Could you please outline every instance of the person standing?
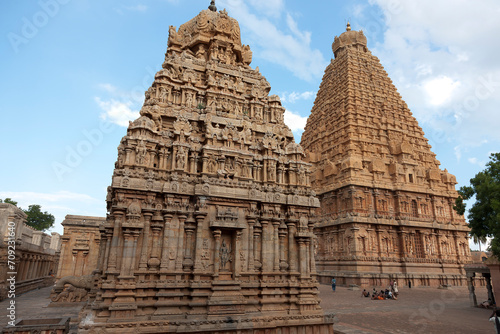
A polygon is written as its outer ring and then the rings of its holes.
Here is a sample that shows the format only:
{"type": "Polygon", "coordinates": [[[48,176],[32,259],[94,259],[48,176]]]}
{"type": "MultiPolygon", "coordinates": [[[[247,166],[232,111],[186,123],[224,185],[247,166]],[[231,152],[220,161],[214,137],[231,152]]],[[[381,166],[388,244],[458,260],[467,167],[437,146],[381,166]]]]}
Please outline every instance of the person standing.
{"type": "Polygon", "coordinates": [[[332,285],[332,289],[334,293],[336,290],[336,279],[334,278],[333,277],[331,283],[332,285]]]}

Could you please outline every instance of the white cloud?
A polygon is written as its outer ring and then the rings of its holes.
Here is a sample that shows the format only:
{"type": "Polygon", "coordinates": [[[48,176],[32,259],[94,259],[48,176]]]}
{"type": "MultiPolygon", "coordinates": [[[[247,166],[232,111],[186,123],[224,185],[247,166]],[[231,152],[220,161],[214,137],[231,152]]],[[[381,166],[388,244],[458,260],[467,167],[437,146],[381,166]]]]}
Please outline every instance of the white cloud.
{"type": "Polygon", "coordinates": [[[308,91],[306,91],[301,93],[295,92],[289,93],[282,93],[280,99],[281,97],[282,102],[294,103],[298,100],[308,100],[312,98],[316,95],[316,92],[308,91]]]}
{"type": "Polygon", "coordinates": [[[102,119],[116,124],[120,126],[126,127],[129,125],[129,121],[136,120],[139,116],[139,112],[131,109],[132,102],[121,102],[113,99],[106,101],[101,100],[98,96],[94,99],[99,106],[104,112],[100,115],[102,119]]]}
{"type": "MultiPolygon", "coordinates": [[[[311,32],[300,30],[292,16],[287,13],[286,18],[286,23],[287,31],[284,31],[279,28],[280,21],[275,18],[271,21],[263,16],[254,13],[255,8],[259,9],[258,2],[250,3],[251,8],[242,0],[225,0],[220,2],[220,5],[227,8],[231,16],[238,20],[241,27],[250,33],[244,35],[243,43],[252,45],[253,48],[257,48],[258,52],[254,49],[254,56],[263,58],[273,63],[283,66],[299,78],[309,81],[321,77],[327,64],[322,54],[319,50],[311,48],[311,32]]],[[[279,10],[283,10],[284,6],[278,1],[271,2],[275,9],[279,10]]]]}
{"type": "Polygon", "coordinates": [[[410,108],[422,125],[436,132],[443,132],[446,140],[465,148],[478,146],[486,137],[500,143],[500,132],[497,127],[500,122],[500,115],[497,111],[500,100],[500,64],[497,59],[500,52],[500,43],[496,43],[500,22],[498,15],[500,11],[500,2],[493,0],[472,1],[460,0],[443,0],[437,3],[432,0],[410,1],[378,0],[369,0],[373,6],[365,8],[363,16],[367,18],[363,28],[370,44],[383,33],[383,41],[371,47],[373,54],[379,57],[410,108]],[[378,12],[384,15],[373,15],[378,12]]]}
{"type": "Polygon", "coordinates": [[[303,117],[298,114],[291,111],[287,109],[284,114],[284,121],[287,126],[294,132],[303,132],[304,129],[307,122],[307,117],[303,117]]]}
{"type": "Polygon", "coordinates": [[[432,78],[423,84],[423,88],[428,97],[429,103],[434,106],[439,106],[450,100],[453,93],[460,84],[459,82],[455,81],[450,78],[446,76],[440,76],[436,78],[432,78]]]}
{"type": "Polygon", "coordinates": [[[248,2],[257,10],[262,14],[263,14],[270,17],[275,17],[275,18],[280,16],[284,8],[284,1],[282,0],[252,0],[248,2]]]}

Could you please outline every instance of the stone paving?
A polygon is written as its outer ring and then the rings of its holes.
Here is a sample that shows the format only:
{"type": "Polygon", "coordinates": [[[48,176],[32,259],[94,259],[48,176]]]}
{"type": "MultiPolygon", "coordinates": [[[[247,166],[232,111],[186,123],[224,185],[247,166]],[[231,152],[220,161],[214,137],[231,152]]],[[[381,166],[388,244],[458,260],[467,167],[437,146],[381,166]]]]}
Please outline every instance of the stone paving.
{"type": "MultiPolygon", "coordinates": [[[[73,322],[77,321],[79,311],[83,307],[83,303],[77,303],[73,306],[57,307],[49,307],[51,287],[44,288],[31,291],[15,297],[16,307],[16,320],[21,319],[39,319],[43,318],[48,319],[67,317],[71,317],[71,321],[73,322]]],[[[0,328],[4,328],[8,323],[9,319],[7,316],[10,312],[6,309],[9,307],[10,300],[5,298],[0,304],[0,328]]]]}
{"type": "MultiPolygon", "coordinates": [[[[453,287],[448,290],[441,290],[434,288],[400,288],[400,296],[398,300],[387,300],[379,301],[361,297],[361,291],[352,291],[344,287],[337,287],[337,291],[333,293],[329,285],[320,285],[321,306],[326,310],[336,313],[338,320],[334,327],[336,333],[350,334],[407,333],[465,333],[469,334],[478,333],[494,333],[493,324],[487,320],[492,310],[469,307],[468,290],[464,287],[453,287]]],[[[79,304],[73,307],[48,307],[51,287],[24,293],[16,298],[16,310],[17,318],[51,318],[67,316],[75,318],[82,306],[79,304]]],[[[0,328],[7,326],[7,310],[9,300],[0,301],[0,328]]],[[[486,288],[479,286],[476,290],[478,302],[486,300],[487,296],[486,288]]]]}
{"type": "MultiPolygon", "coordinates": [[[[428,334],[435,333],[494,333],[493,324],[488,320],[491,310],[470,307],[467,287],[453,287],[448,290],[443,290],[435,288],[399,288],[400,294],[398,300],[372,300],[368,298],[361,297],[361,291],[352,291],[344,287],[337,287],[337,291],[333,293],[329,285],[320,285],[321,306],[326,310],[334,312],[338,319],[334,327],[334,332],[348,334],[354,333],[358,334],[369,333],[424,333],[428,334]]],[[[476,294],[478,302],[487,300],[487,292],[485,287],[476,287],[476,294]]]]}

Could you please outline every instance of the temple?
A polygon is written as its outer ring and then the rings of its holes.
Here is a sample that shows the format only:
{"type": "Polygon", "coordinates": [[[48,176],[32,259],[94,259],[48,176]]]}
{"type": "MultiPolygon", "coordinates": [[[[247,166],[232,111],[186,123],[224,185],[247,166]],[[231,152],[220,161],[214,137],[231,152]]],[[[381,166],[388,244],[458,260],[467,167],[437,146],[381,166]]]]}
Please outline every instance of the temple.
{"type": "Polygon", "coordinates": [[[333,316],[324,314],[319,302],[314,255],[315,251],[313,214],[320,204],[310,184],[310,164],[304,161],[304,153],[283,121],[284,110],[278,97],[269,94],[270,84],[259,71],[251,68],[252,53],[249,47],[241,44],[238,22],[229,17],[225,10],[218,12],[212,2],[211,7],[177,29],[171,26],[165,60],[148,91],[138,119],[132,122],[118,147],[118,157],[107,197],[108,216],[101,232],[98,290],[80,324],[80,333],[135,333],[186,333],[190,332],[247,333],[332,333],[333,316]]]}
{"type": "Polygon", "coordinates": [[[462,216],[457,215],[453,209],[454,201],[458,195],[455,189],[456,179],[446,169],[442,170],[423,132],[377,58],[367,49],[367,40],[362,31],[353,31],[348,23],[347,31],[335,38],[332,47],[335,58],[327,67],[303,135],[301,143],[314,167],[312,178],[313,186],[320,199],[321,207],[318,211],[315,232],[319,240],[319,250],[316,258],[318,272],[324,282],[336,277],[338,284],[353,284],[374,286],[385,285],[392,279],[400,280],[400,285],[407,285],[411,282],[414,286],[462,285],[466,284],[464,265],[470,261],[467,224],[462,216]]]}

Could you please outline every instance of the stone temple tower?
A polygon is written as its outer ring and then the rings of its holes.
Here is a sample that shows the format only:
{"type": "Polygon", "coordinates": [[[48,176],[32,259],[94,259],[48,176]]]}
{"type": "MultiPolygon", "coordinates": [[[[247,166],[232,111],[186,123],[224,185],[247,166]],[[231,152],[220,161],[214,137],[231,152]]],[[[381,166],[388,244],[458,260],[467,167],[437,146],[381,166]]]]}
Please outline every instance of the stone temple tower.
{"type": "Polygon", "coordinates": [[[132,333],[141,332],[153,333],[230,332],[252,333],[264,330],[268,333],[332,333],[332,317],[324,315],[319,303],[314,256],[315,248],[312,216],[319,203],[310,185],[310,164],[303,161],[304,153],[283,121],[284,110],[278,97],[269,95],[270,85],[258,71],[251,68],[252,53],[249,47],[241,44],[239,24],[224,11],[217,12],[214,4],[180,28],[170,27],[165,61],[147,92],[139,118],[131,123],[118,148],[118,157],[107,197],[108,215],[102,235],[100,258],[100,277],[96,297],[80,325],[80,332],[132,333]]]}
{"type": "Polygon", "coordinates": [[[455,190],[456,178],[446,170],[442,170],[423,132],[377,58],[367,48],[367,40],[362,31],[351,31],[349,24],[346,32],[335,38],[332,46],[335,58],[327,68],[304,132],[301,144],[307,152],[309,161],[314,165],[312,180],[314,188],[320,197],[321,207],[318,211],[316,230],[320,247],[316,258],[318,271],[324,282],[335,275],[339,284],[384,285],[391,279],[398,279],[400,285],[411,281],[415,285],[466,284],[463,264],[469,262],[468,228],[462,216],[458,216],[452,208],[457,194],[455,190]]]}

